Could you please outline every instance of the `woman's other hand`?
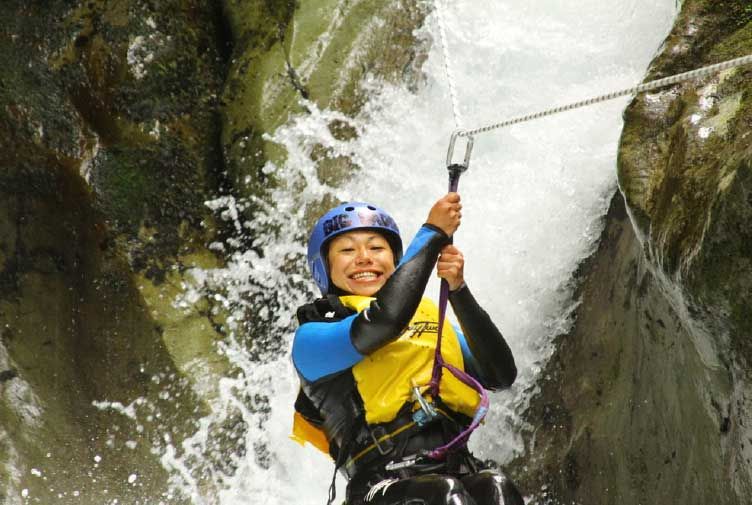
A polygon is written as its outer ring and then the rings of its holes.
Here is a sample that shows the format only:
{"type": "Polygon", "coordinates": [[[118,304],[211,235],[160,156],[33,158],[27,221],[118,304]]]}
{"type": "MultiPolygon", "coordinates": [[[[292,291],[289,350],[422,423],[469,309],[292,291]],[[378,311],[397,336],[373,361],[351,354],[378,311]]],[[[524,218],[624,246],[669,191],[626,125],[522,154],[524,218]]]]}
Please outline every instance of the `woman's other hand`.
{"type": "Polygon", "coordinates": [[[441,252],[437,264],[437,273],[440,278],[447,280],[450,290],[453,291],[460,288],[464,282],[464,259],[463,255],[459,249],[450,243],[444,247],[441,252]]]}

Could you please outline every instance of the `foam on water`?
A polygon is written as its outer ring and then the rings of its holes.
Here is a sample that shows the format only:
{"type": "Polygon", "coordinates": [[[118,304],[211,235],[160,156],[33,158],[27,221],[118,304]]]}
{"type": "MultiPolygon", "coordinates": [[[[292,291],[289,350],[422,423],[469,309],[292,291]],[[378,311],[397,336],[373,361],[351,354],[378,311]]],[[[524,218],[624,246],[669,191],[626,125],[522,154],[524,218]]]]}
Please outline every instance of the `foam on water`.
{"type": "MultiPolygon", "coordinates": [[[[426,82],[417,93],[368,81],[373,97],[356,121],[307,104],[311,114],[293,119],[270,137],[290,152],[285,166],[268,165],[265,170],[288,182],[273,195],[274,205],[249,222],[242,222],[236,209],[248,202],[227,198],[209,203],[240,230],[253,229],[258,253],[239,250],[237,242],[214,246],[228,251],[230,261],[227,269],[194,272],[200,290],[213,291],[233,311],[236,324],[243,324],[249,297],[257,289],[274,290],[278,310],[271,314],[260,309],[256,316],[267,323],[278,344],[252,361],[243,346],[231,339],[223,350],[243,373],[223,379],[213,415],[183,447],[166,453],[162,459],[175,476],[175,489],[193,497],[194,503],[323,505],[333,468],[329,458],[289,441],[293,403],[299,386],[287,354],[294,329],[294,308],[316,292],[307,277],[288,273],[304,270],[305,208],[325,196],[371,201],[391,210],[408,241],[423,222],[432,203],[446,191],[445,156],[449,133],[454,129],[440,49],[435,43],[425,66],[426,82]],[[215,435],[212,430],[230,411],[243,418],[246,451],[226,454],[233,471],[218,472],[197,462],[215,435]],[[352,158],[362,169],[345,187],[334,189],[320,183],[309,154],[316,143],[352,158]],[[352,141],[335,140],[327,126],[333,119],[350,123],[360,135],[352,141]]],[[[464,219],[455,241],[465,254],[467,282],[508,338],[517,360],[521,376],[512,390],[493,395],[493,408],[484,425],[470,445],[480,455],[506,461],[520,449],[518,413],[550,351],[551,338],[569,328],[573,301],[569,282],[576,265],[593,250],[608,202],[615,189],[615,157],[625,99],[478,136],[469,172],[460,181],[464,219]]],[[[444,15],[464,127],[473,127],[633,85],[639,80],[667,32],[676,13],[675,0],[585,0],[576,3],[547,0],[487,2],[464,0],[451,3],[444,15]]],[[[438,283],[433,280],[427,293],[438,293],[438,283]]],[[[433,18],[423,33],[436,26],[433,18]]],[[[345,483],[339,481],[340,497],[345,483]]]]}

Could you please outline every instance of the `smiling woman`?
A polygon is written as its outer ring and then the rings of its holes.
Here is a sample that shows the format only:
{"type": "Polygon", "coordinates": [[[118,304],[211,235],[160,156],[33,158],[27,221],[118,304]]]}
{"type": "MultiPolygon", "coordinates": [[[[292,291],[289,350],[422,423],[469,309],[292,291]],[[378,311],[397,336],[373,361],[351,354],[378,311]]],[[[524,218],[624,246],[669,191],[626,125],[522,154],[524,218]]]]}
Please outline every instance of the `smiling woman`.
{"type": "Polygon", "coordinates": [[[329,244],[328,259],[332,283],[341,290],[355,295],[370,296],[376,293],[384,284],[395,269],[394,254],[386,238],[378,232],[368,231],[354,231],[335,237],[329,244]]]}
{"type": "MultiPolygon", "coordinates": [[[[309,265],[323,297],[298,309],[299,326],[293,343],[292,358],[301,380],[301,389],[295,404],[294,438],[303,443],[308,442],[330,454],[349,481],[347,505],[392,503],[441,504],[515,505],[521,503],[519,492],[498,468],[489,468],[462,446],[438,459],[427,452],[444,445],[465,429],[479,406],[478,392],[449,373],[438,379],[440,388],[428,391],[429,383],[438,346],[438,308],[422,295],[433,269],[451,288],[449,299],[463,329],[447,328],[442,333],[441,357],[447,363],[491,389],[506,388],[515,380],[516,367],[510,350],[497,327],[479,306],[464,281],[464,257],[449,241],[461,222],[460,196],[450,192],[433,205],[425,222],[403,255],[400,235],[394,220],[383,210],[367,203],[346,203],[328,212],[316,224],[309,243],[309,265]]],[[[329,502],[335,498],[333,479],[329,502]]]]}

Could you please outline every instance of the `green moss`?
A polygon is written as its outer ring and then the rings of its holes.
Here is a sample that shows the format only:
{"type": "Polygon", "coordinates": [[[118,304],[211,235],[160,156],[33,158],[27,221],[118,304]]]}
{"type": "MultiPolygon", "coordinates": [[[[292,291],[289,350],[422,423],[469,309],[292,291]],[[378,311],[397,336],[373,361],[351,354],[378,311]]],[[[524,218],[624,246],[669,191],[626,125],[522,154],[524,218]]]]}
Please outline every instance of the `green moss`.
{"type": "MultiPolygon", "coordinates": [[[[667,111],[661,112],[640,97],[628,108],[619,155],[619,181],[643,235],[653,234],[652,241],[668,272],[676,272],[694,252],[702,239],[708,210],[715,196],[704,188],[715,188],[725,174],[720,171],[723,160],[740,147],[738,129],[747,115],[750,92],[747,69],[736,69],[700,83],[689,83],[681,86],[681,92],[673,98],[666,96],[662,100],[669,103],[667,111]],[[717,90],[709,97],[716,102],[712,109],[707,110],[699,104],[700,90],[712,80],[718,81],[717,90]],[[707,138],[697,138],[700,127],[712,130],[707,138]],[[700,117],[699,123],[690,117],[700,117]]],[[[668,49],[657,58],[652,73],[663,74],[685,64],[683,58],[691,56],[696,67],[699,62],[715,62],[751,52],[749,19],[739,17],[745,2],[687,2],[668,41],[668,49]],[[679,51],[672,48],[681,44],[688,25],[703,26],[694,36],[690,47],[679,51]]]]}
{"type": "Polygon", "coordinates": [[[139,167],[136,157],[123,150],[113,150],[104,156],[98,164],[101,168],[95,170],[92,178],[101,195],[100,199],[104,212],[115,220],[115,226],[134,232],[144,217],[144,200],[149,198],[148,190],[152,188],[152,193],[157,189],[150,183],[144,169],[139,167]]]}
{"type": "Polygon", "coordinates": [[[751,17],[747,17],[747,21],[729,37],[723,40],[710,51],[709,58],[718,62],[740,57],[749,54],[752,49],[752,24],[751,17]]]}
{"type": "MultiPolygon", "coordinates": [[[[210,304],[209,300],[202,298],[190,305],[176,303],[185,293],[185,279],[180,271],[172,270],[158,283],[144,275],[137,277],[136,283],[152,317],[160,322],[161,338],[177,368],[194,384],[207,395],[203,398],[208,401],[216,394],[217,381],[229,373],[231,368],[226,358],[217,353],[217,342],[221,340],[228,331],[223,325],[224,311],[210,304]]],[[[208,252],[191,254],[180,258],[182,269],[200,268],[211,269],[220,267],[216,257],[208,252]]]]}
{"type": "Polygon", "coordinates": [[[150,223],[159,230],[155,235],[165,248],[161,257],[176,253],[175,243],[178,239],[179,224],[185,219],[196,224],[206,212],[202,205],[207,194],[201,188],[201,175],[195,173],[191,160],[179,144],[171,146],[162,141],[132,148],[123,146],[100,150],[92,165],[90,181],[94,188],[99,208],[107,215],[116,230],[135,239],[142,222],[150,223]]]}
{"type": "MultiPolygon", "coordinates": [[[[174,9],[153,10],[139,3],[121,2],[91,2],[73,11],[64,24],[71,35],[66,47],[54,53],[53,64],[68,87],[71,99],[106,149],[110,149],[109,158],[121,164],[125,171],[121,178],[130,189],[143,185],[144,173],[153,173],[167,181],[188,180],[195,188],[214,183],[214,172],[221,169],[221,155],[217,149],[219,130],[214,108],[223,70],[223,63],[217,43],[219,26],[212,23],[196,23],[197,18],[214,21],[217,14],[210,5],[192,2],[175,2],[174,9]],[[146,162],[150,165],[145,171],[133,167],[146,162]]],[[[193,198],[184,213],[205,214],[201,198],[193,198]]],[[[127,188],[113,205],[116,209],[128,204],[127,188]]]]}

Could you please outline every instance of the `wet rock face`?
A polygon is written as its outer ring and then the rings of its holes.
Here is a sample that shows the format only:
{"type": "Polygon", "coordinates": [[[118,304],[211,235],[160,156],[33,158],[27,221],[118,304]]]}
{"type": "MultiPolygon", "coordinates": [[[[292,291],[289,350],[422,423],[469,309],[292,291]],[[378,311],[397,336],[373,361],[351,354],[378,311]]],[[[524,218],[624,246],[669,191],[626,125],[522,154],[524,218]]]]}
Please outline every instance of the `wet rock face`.
{"type": "MultiPolygon", "coordinates": [[[[711,333],[727,359],[745,368],[752,364],[752,349],[747,342],[752,323],[747,311],[752,304],[752,215],[751,193],[752,87],[749,67],[726,71],[714,76],[638,97],[625,113],[626,122],[621,145],[619,163],[619,180],[649,258],[663,272],[670,283],[680,286],[694,321],[702,325],[711,333]]],[[[752,10],[747,2],[687,2],[671,36],[667,39],[663,53],[652,64],[650,77],[658,77],[669,72],[682,71],[752,53],[752,10]]]]}
{"type": "MultiPolygon", "coordinates": [[[[525,489],[540,504],[634,505],[642,503],[741,504],[749,501],[752,478],[750,378],[752,319],[752,175],[750,140],[752,136],[752,69],[741,68],[637,97],[626,110],[618,161],[620,192],[614,197],[597,252],[577,271],[579,305],[573,330],[560,338],[524,418],[532,428],[525,436],[526,453],[511,466],[525,489]]],[[[752,9],[749,2],[686,0],[670,36],[653,63],[646,81],[752,53],[752,9]]]]}
{"type": "MultiPolygon", "coordinates": [[[[369,78],[414,87],[420,79],[420,68],[426,57],[426,41],[416,40],[415,31],[423,22],[427,13],[427,7],[408,0],[377,1],[373,0],[348,1],[330,0],[296,2],[292,1],[226,0],[224,4],[229,30],[235,43],[222,99],[223,128],[222,145],[227,155],[228,175],[241,194],[263,195],[264,185],[280,183],[263,173],[262,167],[269,160],[280,164],[286,155],[279,146],[262,138],[265,133],[272,132],[295,114],[306,114],[311,106],[338,111],[353,118],[365,104],[369,91],[363,84],[369,78]],[[255,181],[258,185],[249,185],[246,180],[255,181]]],[[[330,156],[323,147],[314,151],[322,181],[335,185],[351,175],[356,168],[350,160],[330,156]]],[[[334,138],[352,138],[357,133],[346,123],[333,122],[330,126],[334,138]]]]}
{"type": "MultiPolygon", "coordinates": [[[[524,418],[533,428],[526,436],[526,454],[513,464],[523,488],[539,504],[581,504],[636,505],[642,503],[741,504],[738,486],[730,476],[731,469],[746,457],[736,427],[745,400],[737,395],[728,369],[711,353],[697,344],[700,337],[687,327],[686,314],[678,313],[665,293],[663,283],[656,278],[627,215],[621,194],[614,196],[598,251],[583,266],[575,328],[558,340],[556,352],[543,373],[538,392],[524,418]]],[[[743,472],[736,472],[734,479],[749,483],[743,472]]]]}
{"type": "MultiPolygon", "coordinates": [[[[159,10],[150,2],[41,2],[9,1],[0,12],[0,200],[0,448],[0,503],[20,503],[22,490],[41,503],[104,503],[109,495],[134,504],[165,491],[167,475],[150,449],[159,443],[161,422],[176,425],[178,439],[188,431],[199,402],[178,378],[184,364],[171,349],[166,338],[175,322],[163,316],[173,301],[157,290],[183,268],[186,258],[204,257],[217,261],[204,245],[212,236],[210,211],[202,203],[222,184],[216,100],[222,81],[225,48],[218,9],[206,2],[162,2],[159,10]],[[138,434],[134,423],[117,412],[97,409],[92,402],[110,400],[126,405],[140,397],[163,413],[160,423],[144,421],[138,434]],[[161,400],[160,395],[181,395],[183,404],[161,400]]],[[[211,341],[212,330],[202,334],[211,341]]]]}

